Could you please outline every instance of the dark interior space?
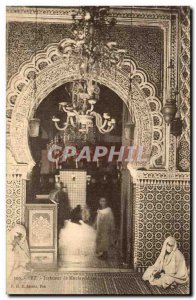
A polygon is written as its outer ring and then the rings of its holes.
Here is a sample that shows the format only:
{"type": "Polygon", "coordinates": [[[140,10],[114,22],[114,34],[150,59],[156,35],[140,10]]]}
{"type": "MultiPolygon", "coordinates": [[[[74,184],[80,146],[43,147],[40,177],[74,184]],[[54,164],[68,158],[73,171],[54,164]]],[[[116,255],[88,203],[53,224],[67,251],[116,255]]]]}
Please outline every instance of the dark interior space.
{"type": "MultiPolygon", "coordinates": [[[[37,194],[48,195],[53,188],[54,190],[55,179],[55,175],[58,175],[60,170],[77,169],[83,169],[87,171],[87,178],[86,203],[92,210],[95,216],[98,205],[98,201],[99,197],[103,196],[107,197],[109,204],[114,212],[116,222],[119,227],[120,223],[120,194],[121,178],[120,167],[116,159],[110,163],[104,158],[98,162],[81,162],[76,166],[75,161],[65,162],[56,167],[55,163],[49,162],[47,158],[47,151],[49,143],[57,136],[61,138],[58,131],[55,127],[51,117],[56,116],[63,120],[64,116],[62,112],[59,112],[59,103],[63,101],[71,102],[69,94],[70,82],[63,85],[58,87],[47,96],[37,109],[35,117],[40,119],[40,128],[38,137],[29,137],[29,142],[32,155],[36,163],[31,176],[28,187],[28,202],[32,202],[37,194]]],[[[99,145],[108,147],[115,146],[115,149],[119,149],[122,143],[122,130],[123,108],[123,102],[115,93],[105,86],[100,85],[100,96],[99,100],[95,105],[95,111],[103,115],[104,112],[108,112],[112,117],[116,119],[116,126],[110,133],[102,134],[94,127],[93,134],[94,132],[93,141],[86,141],[84,145],[99,145]]]]}

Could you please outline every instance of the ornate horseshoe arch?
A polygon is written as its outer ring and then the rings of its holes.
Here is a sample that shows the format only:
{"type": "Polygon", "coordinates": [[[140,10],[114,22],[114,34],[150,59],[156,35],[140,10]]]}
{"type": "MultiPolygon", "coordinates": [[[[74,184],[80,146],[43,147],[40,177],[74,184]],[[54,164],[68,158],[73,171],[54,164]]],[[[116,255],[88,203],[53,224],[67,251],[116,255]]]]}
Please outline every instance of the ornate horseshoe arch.
{"type": "MultiPolygon", "coordinates": [[[[23,63],[20,67],[18,73],[11,78],[8,84],[7,114],[8,148],[10,149],[15,160],[19,164],[27,164],[29,172],[35,164],[32,157],[28,144],[28,121],[33,115],[39,105],[52,90],[65,83],[82,78],[79,71],[79,62],[78,57],[73,55],[68,59],[63,59],[58,50],[59,44],[50,44],[42,51],[33,56],[30,60],[23,63]]],[[[124,102],[131,112],[131,107],[134,112],[136,123],[136,130],[135,145],[142,145],[145,156],[150,159],[150,164],[145,162],[139,163],[143,166],[154,168],[163,166],[165,158],[165,126],[161,110],[162,106],[161,102],[156,96],[155,86],[148,81],[147,74],[142,70],[138,68],[133,60],[125,59],[123,65],[112,71],[107,70],[103,70],[96,80],[114,91],[124,102]],[[129,96],[130,77],[132,80],[132,100],[129,96]]]]}

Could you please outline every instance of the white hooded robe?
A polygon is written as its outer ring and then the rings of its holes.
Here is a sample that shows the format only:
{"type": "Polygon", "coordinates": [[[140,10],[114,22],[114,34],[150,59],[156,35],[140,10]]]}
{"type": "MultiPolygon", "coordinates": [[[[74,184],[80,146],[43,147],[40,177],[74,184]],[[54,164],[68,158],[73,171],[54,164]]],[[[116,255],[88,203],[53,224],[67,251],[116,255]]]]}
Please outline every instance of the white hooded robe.
{"type": "Polygon", "coordinates": [[[188,280],[188,273],[184,257],[182,253],[177,249],[177,245],[176,240],[172,237],[168,237],[165,241],[162,248],[161,252],[154,265],[150,266],[145,272],[143,275],[143,280],[148,280],[151,285],[154,285],[166,288],[173,284],[174,283],[182,284],[187,282],[188,280]],[[166,250],[168,242],[169,243],[175,244],[171,253],[167,254],[166,250]],[[161,277],[159,278],[155,278],[154,276],[156,273],[160,273],[161,277]]]}

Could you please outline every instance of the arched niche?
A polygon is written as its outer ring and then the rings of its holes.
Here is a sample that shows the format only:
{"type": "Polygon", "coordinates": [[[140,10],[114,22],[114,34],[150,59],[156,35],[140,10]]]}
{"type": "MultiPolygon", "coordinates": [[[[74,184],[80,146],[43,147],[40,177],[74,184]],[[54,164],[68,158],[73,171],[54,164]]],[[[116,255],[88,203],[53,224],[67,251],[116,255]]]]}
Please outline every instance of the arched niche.
{"type": "MultiPolygon", "coordinates": [[[[18,73],[13,76],[8,83],[7,116],[8,146],[15,160],[19,164],[27,164],[29,172],[35,164],[31,155],[28,143],[28,121],[33,115],[39,105],[52,90],[65,83],[80,79],[81,75],[79,69],[79,60],[77,56],[73,55],[68,59],[63,59],[58,49],[59,44],[50,44],[42,51],[33,56],[30,60],[23,63],[20,67],[18,73]]],[[[115,68],[111,71],[103,69],[98,76],[94,77],[99,83],[105,85],[116,93],[128,107],[130,113],[134,112],[136,126],[135,145],[143,146],[143,153],[148,160],[137,164],[147,168],[159,168],[164,166],[165,160],[165,125],[161,111],[162,107],[161,101],[156,95],[156,90],[154,85],[148,81],[148,76],[143,70],[139,69],[133,60],[127,58],[120,67],[115,68]],[[130,77],[132,81],[132,98],[129,92],[130,86],[130,77]]]]}

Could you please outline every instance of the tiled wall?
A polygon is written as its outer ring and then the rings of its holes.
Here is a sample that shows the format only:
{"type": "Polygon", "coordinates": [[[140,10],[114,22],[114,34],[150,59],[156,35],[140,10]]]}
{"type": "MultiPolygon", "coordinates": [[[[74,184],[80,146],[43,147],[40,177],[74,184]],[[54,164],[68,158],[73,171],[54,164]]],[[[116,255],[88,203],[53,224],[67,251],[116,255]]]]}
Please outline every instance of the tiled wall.
{"type": "Polygon", "coordinates": [[[169,236],[174,236],[178,244],[179,248],[184,255],[188,264],[189,264],[190,238],[190,186],[188,181],[163,180],[153,180],[153,182],[147,182],[143,180],[138,180],[135,186],[134,213],[135,238],[134,247],[134,256],[135,266],[139,268],[146,267],[153,264],[160,253],[164,240],[169,236]]]}
{"type": "Polygon", "coordinates": [[[68,170],[70,171],[60,171],[60,181],[67,185],[68,192],[68,196],[70,201],[70,204],[72,208],[76,207],[77,205],[81,205],[82,207],[86,205],[86,171],[68,170]]]}

